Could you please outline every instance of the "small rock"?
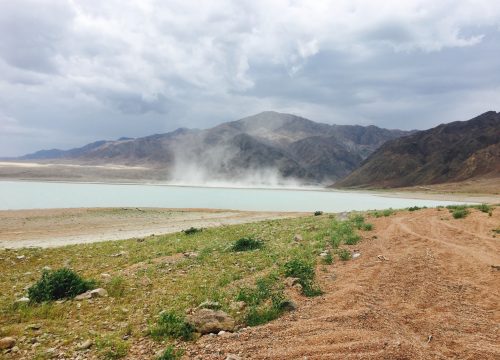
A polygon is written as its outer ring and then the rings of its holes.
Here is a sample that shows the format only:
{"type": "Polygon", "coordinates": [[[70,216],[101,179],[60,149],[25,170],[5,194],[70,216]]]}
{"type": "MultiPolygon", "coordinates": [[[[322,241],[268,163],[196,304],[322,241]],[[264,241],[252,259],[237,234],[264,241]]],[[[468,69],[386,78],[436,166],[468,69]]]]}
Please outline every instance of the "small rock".
{"type": "Polygon", "coordinates": [[[75,297],[74,299],[79,301],[82,300],[100,297],[107,297],[108,295],[107,291],[105,289],[101,288],[96,288],[98,289],[90,290],[88,291],[83,293],[76,296],[75,297]]]}
{"type": "Polygon", "coordinates": [[[90,348],[93,344],[94,343],[90,340],[86,340],[86,341],[78,345],[77,349],[80,350],[86,350],[90,348]]]}
{"type": "Polygon", "coordinates": [[[120,251],[120,252],[110,255],[110,257],[120,257],[127,254],[128,253],[124,251],[120,251]]]}
{"type": "Polygon", "coordinates": [[[294,239],[294,241],[299,242],[303,240],[302,236],[299,234],[295,234],[294,239]]]}
{"type": "Polygon", "coordinates": [[[98,289],[91,290],[90,293],[92,298],[101,297],[106,297],[108,296],[108,292],[103,288],[96,288],[98,289]]]}
{"type": "Polygon", "coordinates": [[[218,302],[206,300],[200,304],[199,304],[197,308],[199,309],[203,308],[215,310],[219,310],[221,307],[220,303],[218,302]]]}
{"type": "Polygon", "coordinates": [[[5,337],[0,339],[0,350],[9,349],[13,348],[14,347],[16,343],[16,339],[12,337],[5,337]]]}
{"type": "Polygon", "coordinates": [[[41,326],[40,324],[31,324],[29,325],[24,329],[29,330],[38,330],[42,327],[41,326]]]}
{"type": "Polygon", "coordinates": [[[23,304],[31,302],[29,301],[31,300],[27,297],[23,297],[21,298],[16,300],[15,303],[18,304],[23,304]]]}
{"type": "Polygon", "coordinates": [[[243,301],[234,301],[236,302],[231,302],[230,307],[231,310],[241,311],[241,310],[245,309],[246,305],[247,304],[243,301]]]}
{"type": "Polygon", "coordinates": [[[186,318],[188,323],[190,323],[200,334],[217,333],[222,330],[227,331],[233,331],[235,326],[235,320],[230,316],[226,313],[220,310],[215,310],[202,308],[194,311],[193,314],[187,316],[186,318]]]}
{"type": "Polygon", "coordinates": [[[18,350],[20,350],[18,346],[15,346],[11,348],[11,352],[16,353],[20,351],[18,350]]]}
{"type": "Polygon", "coordinates": [[[352,259],[355,259],[361,256],[361,253],[359,252],[354,252],[352,255],[352,259]]]}
{"type": "Polygon", "coordinates": [[[90,293],[90,291],[86,291],[88,292],[85,292],[74,297],[74,300],[80,301],[82,300],[89,299],[93,296],[90,293]]]}
{"type": "Polygon", "coordinates": [[[188,258],[195,258],[199,256],[200,255],[196,252],[187,252],[183,253],[184,256],[188,258]]]}
{"type": "Polygon", "coordinates": [[[49,266],[45,266],[41,269],[44,271],[50,271],[53,269],[49,266]]]}
{"type": "Polygon", "coordinates": [[[327,257],[329,253],[326,251],[324,251],[320,253],[319,256],[322,257],[327,257]]]}
{"type": "Polygon", "coordinates": [[[224,335],[225,333],[226,335],[226,331],[222,330],[220,331],[219,331],[217,335],[220,336],[224,335]]]}
{"type": "Polygon", "coordinates": [[[281,303],[281,308],[285,311],[293,311],[297,309],[297,305],[292,301],[290,300],[286,300],[281,303]]]}
{"type": "Polygon", "coordinates": [[[25,259],[25,255],[18,255],[20,256],[16,256],[16,257],[18,260],[22,260],[25,259]]]}
{"type": "Polygon", "coordinates": [[[101,277],[107,279],[111,278],[111,275],[107,273],[103,273],[102,272],[101,277]]]}
{"type": "Polygon", "coordinates": [[[297,284],[298,284],[300,280],[299,278],[292,277],[289,277],[285,278],[284,282],[287,287],[292,287],[297,284]]]}
{"type": "Polygon", "coordinates": [[[239,356],[235,354],[228,354],[225,359],[226,360],[241,360],[243,359],[239,356]]]}

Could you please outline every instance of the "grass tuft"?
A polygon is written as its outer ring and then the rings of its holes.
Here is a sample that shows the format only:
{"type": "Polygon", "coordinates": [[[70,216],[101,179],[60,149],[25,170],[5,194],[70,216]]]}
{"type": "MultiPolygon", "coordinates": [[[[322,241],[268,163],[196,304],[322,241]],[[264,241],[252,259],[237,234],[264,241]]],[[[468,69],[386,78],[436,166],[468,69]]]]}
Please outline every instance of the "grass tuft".
{"type": "Polygon", "coordinates": [[[180,359],[183,355],[185,353],[181,350],[177,350],[171,345],[169,345],[157,358],[156,356],[156,360],[175,360],[180,359]]]}
{"type": "Polygon", "coordinates": [[[151,336],[156,339],[162,339],[166,338],[173,339],[181,339],[187,341],[193,339],[194,328],[190,324],[186,322],[185,318],[172,311],[166,311],[161,313],[156,325],[150,331],[151,336]]]}

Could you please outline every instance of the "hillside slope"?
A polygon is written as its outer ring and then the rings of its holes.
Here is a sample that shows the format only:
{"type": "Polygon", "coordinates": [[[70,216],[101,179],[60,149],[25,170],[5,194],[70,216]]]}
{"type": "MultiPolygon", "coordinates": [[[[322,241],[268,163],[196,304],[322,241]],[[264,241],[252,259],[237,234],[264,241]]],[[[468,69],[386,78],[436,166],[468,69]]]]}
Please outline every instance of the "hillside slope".
{"type": "Polygon", "coordinates": [[[209,180],[242,180],[252,178],[259,182],[265,178],[289,178],[316,183],[332,181],[345,176],[357,167],[370,154],[388,140],[409,134],[404,131],[383,129],[373,126],[329,125],[315,122],[298,116],[268,111],[235,121],[224,123],[209,129],[203,130],[180,129],[166,134],[160,134],[134,139],[122,139],[115,141],[100,141],[81,148],[66,151],[56,150],[42,151],[24,156],[21,160],[54,160],[93,165],[116,164],[136,166],[146,166],[162,170],[168,179],[185,182],[203,182],[209,180]]]}
{"type": "Polygon", "coordinates": [[[440,125],[434,128],[416,133],[409,136],[389,141],[382,146],[364,161],[361,167],[339,182],[334,185],[338,187],[397,187],[458,182],[474,178],[495,178],[500,176],[500,113],[490,111],[468,121],[459,121],[440,125]]]}

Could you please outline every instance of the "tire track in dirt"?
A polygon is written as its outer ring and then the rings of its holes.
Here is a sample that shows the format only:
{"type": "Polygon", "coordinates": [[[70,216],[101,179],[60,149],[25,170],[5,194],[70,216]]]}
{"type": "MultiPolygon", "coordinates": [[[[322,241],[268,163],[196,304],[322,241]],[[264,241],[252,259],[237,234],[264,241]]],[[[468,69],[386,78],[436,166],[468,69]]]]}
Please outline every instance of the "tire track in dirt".
{"type": "Polygon", "coordinates": [[[499,306],[500,272],[491,270],[490,265],[500,264],[500,242],[489,232],[500,223],[499,209],[490,218],[474,210],[466,219],[446,221],[440,219],[442,213],[433,208],[412,213],[404,212],[386,218],[370,219],[375,225],[375,232],[366,233],[364,241],[355,246],[362,254],[360,258],[346,262],[338,262],[328,267],[328,272],[318,271],[318,280],[326,294],[314,299],[299,298],[298,310],[268,324],[237,333],[216,337],[203,337],[187,348],[186,359],[224,359],[228,353],[239,354],[245,359],[440,359],[448,358],[467,359],[500,359],[500,313],[499,306]],[[378,260],[377,255],[384,255],[389,261],[378,260]]]}

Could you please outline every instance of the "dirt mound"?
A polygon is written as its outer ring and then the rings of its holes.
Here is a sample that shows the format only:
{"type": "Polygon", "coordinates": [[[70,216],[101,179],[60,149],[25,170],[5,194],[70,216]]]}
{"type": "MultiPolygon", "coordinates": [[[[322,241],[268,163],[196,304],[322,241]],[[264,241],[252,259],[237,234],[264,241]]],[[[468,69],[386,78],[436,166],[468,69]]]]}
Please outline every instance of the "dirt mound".
{"type": "Polygon", "coordinates": [[[446,358],[465,359],[500,359],[500,353],[500,273],[491,265],[500,265],[500,238],[493,231],[500,222],[500,209],[495,209],[493,216],[474,210],[466,219],[453,219],[446,209],[431,209],[413,212],[402,212],[386,218],[370,219],[376,230],[366,233],[369,237],[357,246],[362,256],[347,262],[339,262],[327,267],[327,273],[318,268],[319,281],[326,294],[318,298],[299,300],[299,309],[267,325],[217,337],[204,337],[187,348],[185,358],[214,359],[225,359],[228,354],[238,354],[244,359],[438,359],[446,358]]]}

